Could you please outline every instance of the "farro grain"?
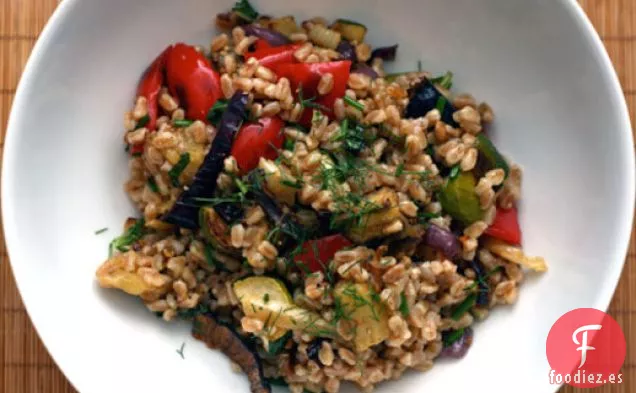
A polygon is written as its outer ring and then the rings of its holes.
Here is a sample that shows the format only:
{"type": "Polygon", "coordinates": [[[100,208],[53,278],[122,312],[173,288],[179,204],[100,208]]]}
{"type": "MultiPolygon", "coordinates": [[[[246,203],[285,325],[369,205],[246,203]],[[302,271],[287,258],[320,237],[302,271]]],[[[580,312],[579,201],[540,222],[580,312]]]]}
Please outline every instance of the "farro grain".
{"type": "Polygon", "coordinates": [[[320,95],[327,95],[332,90],[334,82],[333,75],[330,73],[326,73],[321,76],[321,78],[317,87],[317,90],[320,95]]]}
{"type": "Polygon", "coordinates": [[[148,105],[146,97],[142,96],[138,96],[136,100],[134,108],[132,114],[133,114],[133,118],[138,121],[139,120],[144,117],[148,114],[148,105]]]}
{"type": "Polygon", "coordinates": [[[479,105],[478,110],[481,116],[483,123],[489,124],[493,122],[494,120],[494,113],[491,107],[487,103],[483,102],[479,105]]]}
{"type": "Polygon", "coordinates": [[[460,167],[462,171],[466,172],[470,171],[475,167],[477,160],[478,156],[478,152],[476,148],[469,148],[466,152],[460,163],[460,167]]]}
{"type": "Polygon", "coordinates": [[[211,45],[211,50],[212,52],[216,52],[220,51],[225,48],[228,44],[229,42],[229,38],[227,34],[223,33],[219,35],[218,35],[212,40],[211,45]]]}
{"type": "Polygon", "coordinates": [[[221,87],[225,98],[229,99],[234,93],[234,88],[231,77],[227,74],[223,74],[221,77],[221,87]]]}
{"type": "Polygon", "coordinates": [[[267,104],[263,107],[261,115],[264,116],[269,117],[277,115],[281,110],[281,106],[279,102],[274,101],[267,104]]]}
{"type": "Polygon", "coordinates": [[[234,45],[238,45],[245,37],[245,31],[239,26],[232,28],[232,37],[234,45]]]}
{"type": "Polygon", "coordinates": [[[350,88],[356,90],[366,90],[370,87],[371,81],[369,76],[359,73],[351,73],[349,76],[348,83],[347,83],[350,88]]]}
{"type": "Polygon", "coordinates": [[[369,45],[365,43],[361,43],[355,46],[355,48],[356,56],[358,60],[358,61],[365,62],[369,60],[371,56],[371,49],[369,45]]]}
{"type": "Polygon", "coordinates": [[[124,115],[124,127],[126,131],[133,131],[136,127],[136,122],[131,111],[126,111],[124,115]]]}
{"type": "Polygon", "coordinates": [[[461,109],[468,106],[475,108],[477,108],[477,103],[475,99],[472,95],[468,94],[461,94],[456,96],[453,100],[453,106],[458,109],[461,109]]]}
{"type": "Polygon", "coordinates": [[[233,80],[233,87],[244,92],[248,93],[252,90],[253,86],[253,82],[252,79],[243,77],[239,77],[233,80]]]}

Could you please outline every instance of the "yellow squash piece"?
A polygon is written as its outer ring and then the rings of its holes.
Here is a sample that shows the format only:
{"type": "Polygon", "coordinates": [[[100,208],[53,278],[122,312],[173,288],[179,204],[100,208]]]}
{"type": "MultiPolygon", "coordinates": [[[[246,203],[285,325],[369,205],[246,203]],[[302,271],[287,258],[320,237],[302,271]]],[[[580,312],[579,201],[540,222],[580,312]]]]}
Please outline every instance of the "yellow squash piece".
{"type": "Polygon", "coordinates": [[[373,212],[362,217],[360,224],[349,229],[347,236],[353,241],[357,243],[364,243],[375,238],[385,236],[383,232],[385,226],[397,220],[402,220],[403,217],[399,209],[399,200],[397,194],[392,190],[388,188],[384,188],[370,194],[367,198],[369,203],[378,208],[373,212]]]}
{"type": "Polygon", "coordinates": [[[372,346],[380,343],[389,337],[388,317],[388,313],[385,306],[377,296],[372,296],[372,292],[368,284],[364,283],[341,283],[335,287],[335,295],[339,302],[342,309],[343,319],[350,320],[356,324],[354,343],[357,351],[364,351],[372,346]]]}
{"type": "Polygon", "coordinates": [[[282,337],[288,330],[301,330],[316,336],[331,336],[335,333],[333,327],[316,313],[296,305],[288,291],[282,282],[271,277],[253,276],[235,282],[233,286],[234,292],[239,300],[242,310],[247,316],[258,319],[264,322],[265,336],[272,341],[282,337]]]}
{"type": "Polygon", "coordinates": [[[528,256],[523,252],[521,248],[514,246],[497,239],[489,238],[484,243],[485,248],[494,254],[510,262],[518,264],[538,272],[543,272],[547,271],[547,265],[544,259],[545,258],[528,256]]]}
{"type": "Polygon", "coordinates": [[[131,295],[144,297],[153,295],[152,293],[163,290],[164,288],[155,287],[146,281],[135,271],[131,271],[127,269],[128,264],[128,258],[134,257],[134,251],[128,252],[116,255],[109,259],[100,266],[96,273],[99,285],[104,288],[114,288],[119,289],[131,295]]]}

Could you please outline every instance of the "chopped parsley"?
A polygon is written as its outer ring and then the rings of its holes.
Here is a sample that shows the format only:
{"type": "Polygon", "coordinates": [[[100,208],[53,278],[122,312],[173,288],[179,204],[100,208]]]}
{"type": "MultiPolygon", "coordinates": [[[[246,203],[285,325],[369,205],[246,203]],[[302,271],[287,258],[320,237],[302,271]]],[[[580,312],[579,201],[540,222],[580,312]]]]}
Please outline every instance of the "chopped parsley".
{"type": "Polygon", "coordinates": [[[363,111],[365,107],[364,106],[363,104],[352,98],[346,95],[345,95],[343,99],[345,104],[346,104],[357,109],[358,110],[363,111]]]}
{"type": "Polygon", "coordinates": [[[287,343],[291,338],[292,337],[292,333],[293,332],[289,331],[286,333],[280,338],[276,340],[269,343],[268,349],[268,353],[273,356],[275,356],[279,354],[284,350],[287,343]]]}
{"type": "Polygon", "coordinates": [[[139,240],[144,234],[144,230],[145,220],[142,218],[136,221],[125,233],[118,237],[112,240],[109,246],[109,256],[112,256],[113,250],[116,249],[122,252],[128,251],[130,246],[139,240]]]}
{"type": "Polygon", "coordinates": [[[292,181],[288,179],[283,179],[279,182],[283,185],[293,188],[297,189],[301,189],[302,187],[302,183],[300,180],[292,181]]]}
{"type": "Polygon", "coordinates": [[[214,126],[218,126],[219,123],[224,112],[228,105],[228,101],[224,99],[220,99],[216,101],[216,102],[208,112],[207,117],[208,121],[214,126]]]}
{"type": "Polygon", "coordinates": [[[182,119],[180,120],[174,120],[173,122],[173,126],[180,128],[188,127],[189,126],[193,124],[193,122],[192,120],[182,119]]]}
{"type": "Polygon", "coordinates": [[[263,296],[263,301],[266,305],[269,302],[270,298],[269,293],[265,293],[263,296]]]}
{"type": "Polygon", "coordinates": [[[404,163],[400,163],[396,168],[395,175],[393,175],[397,178],[399,178],[404,172],[404,163]]]}
{"type": "Polygon", "coordinates": [[[109,229],[106,227],[99,229],[94,232],[96,236],[97,235],[101,234],[107,231],[109,229]]]}
{"type": "Polygon", "coordinates": [[[366,133],[366,129],[360,124],[356,122],[350,122],[349,119],[344,119],[340,126],[340,130],[333,139],[335,141],[342,141],[345,149],[352,153],[358,153],[373,141],[373,137],[366,133]]]}
{"type": "Polygon", "coordinates": [[[400,299],[399,310],[404,317],[408,317],[410,315],[410,311],[406,297],[405,293],[401,291],[400,295],[400,299]]]}
{"type": "Polygon", "coordinates": [[[298,88],[298,100],[302,108],[310,108],[319,110],[324,111],[330,111],[330,109],[320,104],[315,102],[317,96],[312,97],[308,98],[304,97],[304,91],[301,83],[298,88]]]}
{"type": "Polygon", "coordinates": [[[178,187],[180,186],[179,178],[182,173],[190,162],[190,156],[187,152],[181,154],[179,161],[169,170],[168,174],[171,179],[173,186],[178,187]]]}
{"type": "Polygon", "coordinates": [[[475,289],[478,285],[482,285],[484,289],[488,290],[489,286],[487,282],[487,279],[494,274],[503,270],[504,270],[504,267],[500,265],[492,269],[486,274],[482,277],[477,277],[477,279],[471,284],[467,286],[464,290],[469,291],[475,289]]]}

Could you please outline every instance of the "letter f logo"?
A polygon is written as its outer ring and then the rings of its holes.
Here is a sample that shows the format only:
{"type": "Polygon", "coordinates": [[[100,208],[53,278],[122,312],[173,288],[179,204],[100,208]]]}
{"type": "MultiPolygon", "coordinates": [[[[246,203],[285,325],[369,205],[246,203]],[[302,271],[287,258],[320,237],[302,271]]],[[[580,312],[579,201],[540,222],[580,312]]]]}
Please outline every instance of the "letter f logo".
{"type": "Polygon", "coordinates": [[[578,368],[580,369],[586,362],[586,355],[588,350],[595,350],[596,348],[587,345],[588,341],[588,331],[593,330],[600,330],[602,327],[602,325],[586,325],[582,326],[575,330],[572,336],[572,341],[576,344],[581,346],[577,348],[577,351],[581,351],[581,362],[578,368]],[[577,336],[582,331],[582,338],[581,342],[578,341],[577,336]]]}

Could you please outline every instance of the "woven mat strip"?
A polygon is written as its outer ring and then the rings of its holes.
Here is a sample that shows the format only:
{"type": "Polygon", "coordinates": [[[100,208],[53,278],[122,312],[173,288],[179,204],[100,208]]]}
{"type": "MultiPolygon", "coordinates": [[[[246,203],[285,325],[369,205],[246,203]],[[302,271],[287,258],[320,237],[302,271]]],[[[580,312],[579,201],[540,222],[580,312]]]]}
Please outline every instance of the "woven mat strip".
{"type": "MultiPolygon", "coordinates": [[[[0,230],[0,392],[15,393],[74,393],[75,391],[57,368],[36,334],[20,299],[9,264],[3,237],[0,230]]],[[[57,5],[58,0],[0,0],[0,81],[0,154],[1,158],[9,112],[21,72],[40,31],[57,5]]],[[[579,0],[599,33],[614,63],[629,105],[632,119],[636,119],[636,0],[579,0]]],[[[636,391],[636,280],[636,234],[632,233],[632,240],[624,271],[610,308],[610,312],[624,329],[628,345],[627,358],[623,370],[624,376],[622,385],[608,385],[591,391],[605,393],[629,392],[636,391]]],[[[583,391],[566,386],[561,392],[568,393],[583,391]]]]}

